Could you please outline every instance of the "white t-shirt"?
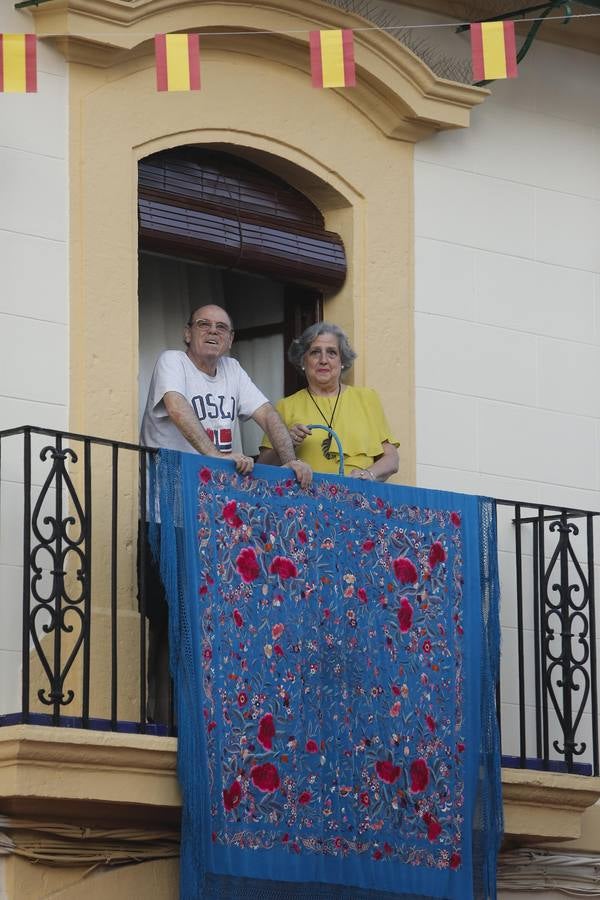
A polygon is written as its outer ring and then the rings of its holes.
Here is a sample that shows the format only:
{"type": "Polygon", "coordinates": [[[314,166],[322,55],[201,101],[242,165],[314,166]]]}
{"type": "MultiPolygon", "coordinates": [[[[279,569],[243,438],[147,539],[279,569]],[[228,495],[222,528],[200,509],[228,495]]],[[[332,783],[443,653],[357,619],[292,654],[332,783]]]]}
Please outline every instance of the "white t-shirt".
{"type": "Polygon", "coordinates": [[[223,357],[218,360],[216,376],[210,376],[200,371],[183,351],[169,350],[161,353],[154,368],[141,428],[141,443],[146,446],[178,450],[192,453],[196,452],[168,416],[163,400],[165,393],[175,391],[183,395],[191,405],[215,446],[223,452],[230,452],[234,444],[238,418],[246,419],[252,416],[257,409],[268,401],[236,360],[230,357],[223,357]]]}

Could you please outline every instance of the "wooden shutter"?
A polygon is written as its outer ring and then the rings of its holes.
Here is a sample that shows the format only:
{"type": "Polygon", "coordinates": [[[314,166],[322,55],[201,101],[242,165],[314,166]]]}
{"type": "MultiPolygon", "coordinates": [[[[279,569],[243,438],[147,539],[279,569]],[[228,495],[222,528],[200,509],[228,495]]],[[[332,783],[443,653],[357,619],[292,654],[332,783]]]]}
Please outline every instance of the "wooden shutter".
{"type": "Polygon", "coordinates": [[[301,193],[267,171],[229,154],[192,148],[185,148],[148,157],[139,163],[139,221],[140,249],[166,253],[182,258],[265,275],[279,280],[313,287],[325,292],[336,290],[343,284],[346,274],[346,255],[340,235],[325,230],[321,212],[301,193]]]}

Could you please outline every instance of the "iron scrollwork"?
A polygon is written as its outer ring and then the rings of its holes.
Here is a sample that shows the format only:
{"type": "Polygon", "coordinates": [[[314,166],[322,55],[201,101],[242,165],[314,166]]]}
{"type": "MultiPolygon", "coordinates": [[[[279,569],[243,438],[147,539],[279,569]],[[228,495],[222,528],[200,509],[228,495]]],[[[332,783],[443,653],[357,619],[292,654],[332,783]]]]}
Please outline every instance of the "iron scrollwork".
{"type": "Polygon", "coordinates": [[[553,741],[554,750],[565,757],[565,761],[569,766],[573,757],[582,755],[586,749],[586,742],[575,740],[590,693],[591,681],[588,666],[590,646],[589,606],[591,601],[590,586],[572,546],[571,537],[579,534],[579,528],[564,515],[550,524],[549,531],[558,534],[558,539],[544,576],[542,598],[542,620],[544,655],[544,687],[550,699],[563,735],[563,746],[557,739],[553,741]],[[573,570],[578,580],[571,581],[573,570]]]}
{"type": "Polygon", "coordinates": [[[88,586],[88,576],[85,539],[85,513],[68,470],[68,463],[75,465],[79,458],[71,448],[62,448],[59,438],[56,446],[44,446],[39,457],[44,463],[50,458],[52,465],[37,498],[31,517],[32,544],[30,553],[31,589],[31,603],[29,613],[29,628],[32,642],[50,687],[37,690],[38,701],[47,706],[53,706],[55,714],[74,700],[75,692],[71,689],[65,691],[65,682],[88,631],[88,610],[86,601],[88,586]],[[75,635],[68,657],[63,660],[62,634],[75,635]],[[39,636],[55,636],[50,645],[39,636]],[[63,515],[63,509],[66,504],[70,514],[63,515]],[[49,504],[51,513],[46,512],[49,504]],[[72,577],[66,577],[70,570],[72,577]]]}

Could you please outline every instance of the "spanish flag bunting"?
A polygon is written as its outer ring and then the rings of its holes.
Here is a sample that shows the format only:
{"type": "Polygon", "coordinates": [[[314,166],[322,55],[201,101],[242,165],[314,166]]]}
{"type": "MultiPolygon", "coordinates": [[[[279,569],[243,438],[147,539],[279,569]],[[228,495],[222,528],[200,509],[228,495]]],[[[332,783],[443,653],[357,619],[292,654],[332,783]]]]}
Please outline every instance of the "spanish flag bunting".
{"type": "Polygon", "coordinates": [[[470,24],[473,77],[473,81],[489,80],[518,77],[517,65],[514,21],[493,21],[470,24]]]}
{"type": "Polygon", "coordinates": [[[32,34],[0,34],[0,92],[15,93],[28,93],[37,92],[36,36],[32,34]]]}
{"type": "Polygon", "coordinates": [[[156,34],[155,39],[155,49],[157,84],[157,91],[189,91],[200,90],[200,65],[199,38],[198,34],[156,34]]]}
{"type": "Polygon", "coordinates": [[[356,84],[353,31],[349,29],[310,31],[310,45],[312,80],[313,87],[325,88],[352,87],[356,84]]]}

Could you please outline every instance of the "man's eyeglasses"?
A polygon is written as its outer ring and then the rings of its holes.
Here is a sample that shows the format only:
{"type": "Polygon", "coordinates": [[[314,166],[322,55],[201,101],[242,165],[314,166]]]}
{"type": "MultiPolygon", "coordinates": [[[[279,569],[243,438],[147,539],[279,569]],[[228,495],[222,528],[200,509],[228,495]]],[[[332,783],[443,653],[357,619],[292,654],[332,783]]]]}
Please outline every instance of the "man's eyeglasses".
{"type": "Polygon", "coordinates": [[[221,335],[225,335],[231,332],[232,330],[226,323],[220,322],[213,322],[204,319],[200,319],[193,322],[190,322],[188,327],[195,327],[202,331],[208,331],[214,329],[221,335]]]}

